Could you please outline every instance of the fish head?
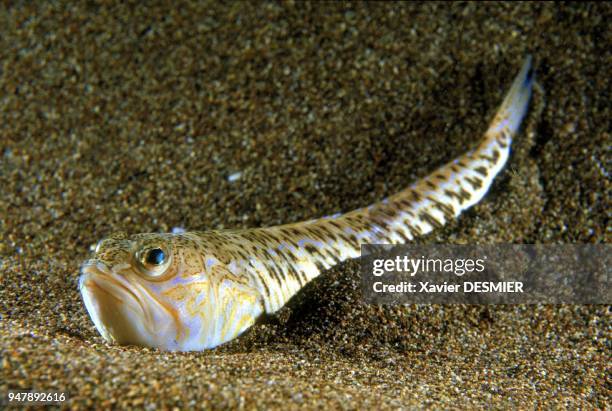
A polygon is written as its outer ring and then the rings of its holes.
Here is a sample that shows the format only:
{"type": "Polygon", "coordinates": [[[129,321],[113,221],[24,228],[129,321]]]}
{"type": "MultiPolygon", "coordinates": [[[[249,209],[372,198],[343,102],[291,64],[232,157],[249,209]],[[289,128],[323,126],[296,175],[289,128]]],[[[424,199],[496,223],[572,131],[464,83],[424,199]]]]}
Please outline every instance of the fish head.
{"type": "Polygon", "coordinates": [[[85,306],[97,329],[106,341],[124,345],[136,345],[171,350],[191,351],[211,348],[235,338],[251,326],[263,311],[263,305],[260,294],[247,277],[232,270],[228,262],[219,257],[218,245],[193,234],[138,234],[129,236],[120,232],[97,243],[93,258],[82,264],[79,285],[85,306]]]}
{"type": "Polygon", "coordinates": [[[167,302],[161,294],[158,285],[173,277],[177,271],[177,257],[170,234],[140,234],[128,237],[125,233],[117,233],[99,242],[95,249],[93,257],[82,264],[79,282],[80,291],[87,310],[97,329],[105,340],[123,345],[135,345],[171,349],[176,348],[177,341],[180,337],[181,325],[177,308],[167,302]]]}

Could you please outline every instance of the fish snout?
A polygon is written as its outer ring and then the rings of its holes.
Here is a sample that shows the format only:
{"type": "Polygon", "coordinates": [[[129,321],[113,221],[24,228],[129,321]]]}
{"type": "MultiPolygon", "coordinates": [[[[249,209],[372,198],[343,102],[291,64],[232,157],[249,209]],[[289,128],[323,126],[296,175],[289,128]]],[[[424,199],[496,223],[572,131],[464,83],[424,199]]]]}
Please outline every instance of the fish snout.
{"type": "Polygon", "coordinates": [[[140,345],[171,349],[168,345],[168,341],[175,341],[176,330],[177,326],[175,318],[165,305],[143,285],[111,270],[102,263],[94,260],[87,260],[81,268],[81,275],[79,279],[79,287],[86,309],[98,331],[106,341],[124,345],[140,345]]]}

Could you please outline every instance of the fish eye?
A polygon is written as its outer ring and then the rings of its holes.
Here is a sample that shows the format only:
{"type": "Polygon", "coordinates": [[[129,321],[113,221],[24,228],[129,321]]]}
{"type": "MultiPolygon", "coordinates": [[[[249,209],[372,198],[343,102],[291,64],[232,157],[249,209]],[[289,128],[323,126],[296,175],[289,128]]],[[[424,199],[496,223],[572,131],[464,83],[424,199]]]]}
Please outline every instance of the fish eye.
{"type": "Polygon", "coordinates": [[[158,246],[146,247],[139,251],[136,256],[139,263],[140,269],[141,272],[148,277],[161,277],[165,272],[169,265],[170,255],[164,247],[158,246]]]}
{"type": "Polygon", "coordinates": [[[154,265],[160,265],[164,263],[165,259],[165,254],[163,250],[159,248],[153,248],[155,249],[148,250],[146,253],[145,257],[145,261],[147,264],[154,265]]]}

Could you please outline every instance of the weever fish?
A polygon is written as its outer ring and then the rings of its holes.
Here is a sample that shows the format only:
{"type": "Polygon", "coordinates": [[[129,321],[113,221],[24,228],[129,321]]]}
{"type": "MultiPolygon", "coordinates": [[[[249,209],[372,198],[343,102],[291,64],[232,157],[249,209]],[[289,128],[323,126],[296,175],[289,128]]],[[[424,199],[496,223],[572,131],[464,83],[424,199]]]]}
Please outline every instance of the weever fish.
{"type": "Polygon", "coordinates": [[[527,110],[533,82],[532,61],[528,56],[488,129],[477,147],[445,165],[406,189],[376,204],[341,215],[267,228],[134,235],[116,234],[97,243],[94,257],[82,265],[79,286],[86,308],[100,334],[109,342],[155,347],[166,350],[192,351],[212,348],[237,337],[252,325],[260,315],[277,311],[307,283],[324,271],[346,259],[359,257],[361,243],[404,243],[443,225],[483,198],[495,177],[507,161],[511,143],[527,110]]]}

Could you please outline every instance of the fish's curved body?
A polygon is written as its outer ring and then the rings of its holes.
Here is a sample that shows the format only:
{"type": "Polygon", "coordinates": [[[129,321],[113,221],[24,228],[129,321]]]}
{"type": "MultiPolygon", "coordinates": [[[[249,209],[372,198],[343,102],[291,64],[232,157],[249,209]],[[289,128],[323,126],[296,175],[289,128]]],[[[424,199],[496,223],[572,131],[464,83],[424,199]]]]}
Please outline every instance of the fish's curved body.
{"type": "Polygon", "coordinates": [[[268,228],[159,234],[115,235],[98,243],[94,257],[83,264],[79,285],[86,308],[99,332],[109,342],[155,347],[166,350],[190,351],[211,348],[235,338],[251,326],[261,314],[276,312],[306,284],[325,270],[347,259],[359,257],[361,243],[404,243],[443,225],[483,198],[495,177],[503,167],[509,155],[511,142],[527,110],[533,79],[531,58],[528,57],[488,129],[477,147],[447,164],[400,192],[376,204],[341,215],[268,228]]]}

